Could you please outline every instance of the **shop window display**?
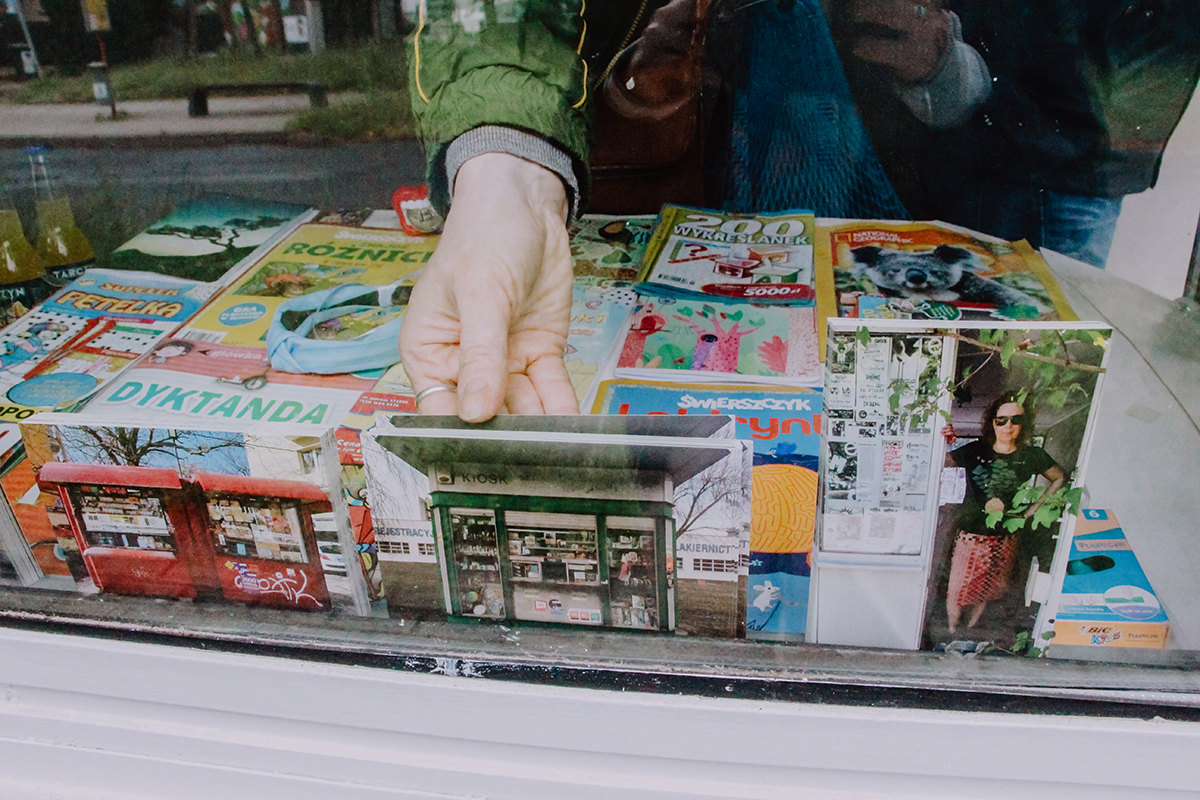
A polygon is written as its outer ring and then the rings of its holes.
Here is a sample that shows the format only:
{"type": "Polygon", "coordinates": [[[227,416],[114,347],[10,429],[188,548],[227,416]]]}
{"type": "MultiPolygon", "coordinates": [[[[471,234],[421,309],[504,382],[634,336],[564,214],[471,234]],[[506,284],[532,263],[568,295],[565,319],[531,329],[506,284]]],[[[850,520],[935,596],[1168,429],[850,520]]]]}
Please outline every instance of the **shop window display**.
{"type": "MultiPolygon", "coordinates": [[[[309,598],[332,618],[301,620],[307,647],[336,650],[346,636],[369,636],[367,650],[404,653],[414,619],[449,651],[483,631],[519,630],[523,644],[503,639],[480,651],[479,660],[505,664],[553,661],[556,646],[600,636],[587,658],[599,669],[619,663],[630,642],[684,655],[675,666],[665,654],[655,668],[685,675],[728,639],[744,639],[746,660],[719,661],[729,674],[754,679],[761,659],[781,662],[787,680],[832,656],[821,644],[875,647],[842,674],[868,684],[881,661],[901,657],[900,681],[956,685],[955,669],[933,664],[914,649],[973,652],[1004,670],[1006,687],[1039,683],[1053,663],[1071,665],[1070,683],[1083,694],[1129,681],[1130,670],[1091,662],[1138,658],[1160,666],[1135,678],[1167,693],[1192,686],[1197,648],[1195,601],[1167,550],[1191,551],[1178,520],[1156,524],[1149,502],[1187,517],[1193,505],[1173,481],[1196,451],[1186,436],[1165,436],[1180,461],[1162,486],[1145,487],[1110,463],[1150,425],[1185,425],[1196,413],[1189,400],[1177,406],[1108,385],[1094,407],[1039,408],[1036,435],[1068,475],[1083,467],[1085,447],[1063,457],[1066,418],[1095,417],[1082,511],[1112,507],[1170,625],[1162,653],[1131,656],[1100,644],[1066,643],[1062,619],[1048,616],[1088,561],[1064,531],[1074,526],[1065,506],[1053,532],[1019,545],[1004,589],[972,627],[972,603],[951,626],[948,574],[957,536],[941,498],[940,415],[902,434],[883,412],[857,419],[832,402],[838,374],[827,357],[825,319],[845,313],[861,320],[917,320],[942,342],[953,322],[1035,323],[1078,318],[1113,325],[1108,384],[1134,385],[1157,379],[1130,351],[1135,309],[1100,308],[1111,285],[1012,237],[999,241],[980,232],[931,224],[805,217],[804,269],[787,271],[783,243],[713,243],[713,253],[675,251],[718,291],[706,298],[656,296],[652,308],[638,299],[639,264],[655,228],[654,216],[583,217],[571,247],[576,272],[565,364],[583,409],[618,416],[651,413],[693,418],[725,414],[754,452],[739,521],[687,528],[685,501],[663,493],[660,508],[596,505],[582,510],[529,501],[469,505],[421,475],[429,502],[371,488],[362,463],[378,443],[363,434],[379,420],[416,410],[415,392],[393,365],[374,366],[372,331],[398,323],[436,240],[407,238],[395,213],[386,228],[367,225],[368,211],[388,210],[391,192],[352,191],[330,203],[312,185],[268,199],[260,215],[238,202],[218,224],[176,213],[145,231],[154,244],[170,236],[187,243],[206,272],[152,285],[106,277],[73,298],[78,312],[111,293],[104,322],[45,305],[3,341],[5,389],[16,413],[58,410],[82,397],[132,429],[189,430],[276,422],[304,426],[274,455],[252,448],[245,475],[305,482],[320,489],[321,500],[210,489],[187,523],[205,534],[194,541],[179,526],[169,494],[189,491],[202,445],[181,445],[176,488],[54,481],[54,465],[75,463],[49,450],[26,462],[5,444],[6,494],[14,521],[5,535],[4,608],[17,615],[32,607],[56,619],[72,619],[64,598],[23,591],[55,584],[118,605],[130,625],[161,621],[154,597],[199,597],[168,629],[204,637],[204,615],[215,608],[235,624],[250,618],[246,607],[309,598]],[[174,317],[118,319],[115,302],[160,302],[176,289],[190,315],[195,281],[228,275],[214,303],[179,336],[167,331],[174,317]],[[947,284],[907,293],[882,262],[901,251],[928,256],[945,245],[969,253],[937,256],[947,284]],[[324,502],[335,508],[347,576],[322,571],[310,515],[324,502]],[[153,585],[115,578],[102,564],[142,558],[175,558],[175,576],[153,585]],[[864,490],[868,451],[882,497],[851,523],[851,493],[864,490]],[[902,467],[913,460],[928,468],[920,508],[902,467]],[[320,348],[352,342],[363,359],[346,368],[320,348]],[[796,303],[725,305],[731,294],[752,292],[796,303]],[[650,386],[681,377],[660,406],[648,401],[650,386]],[[610,370],[602,340],[620,344],[622,374],[610,370]],[[907,512],[926,514],[933,527],[888,522],[907,512]],[[1122,483],[1140,485],[1141,497],[1115,496],[1122,483]],[[1029,616],[1026,628],[1002,629],[1013,615],[1029,616]],[[294,228],[314,217],[321,205],[322,227],[294,228]],[[770,395],[746,376],[774,380],[770,395]],[[362,195],[361,211],[334,213],[362,195]],[[285,354],[312,370],[281,367],[285,354]],[[310,443],[331,430],[322,453],[310,443]],[[333,480],[325,460],[339,461],[333,480]]],[[[944,399],[961,440],[981,439],[982,401],[1000,379],[987,373],[973,383],[974,396],[944,399]]],[[[157,254],[126,247],[111,266],[179,265],[181,244],[157,254]]],[[[50,152],[49,169],[80,200],[75,154],[50,152]]],[[[922,366],[870,350],[895,382],[920,381],[922,366]]],[[[886,405],[896,387],[888,383],[872,400],[886,405]]],[[[240,182],[240,194],[267,188],[240,182]]]]}

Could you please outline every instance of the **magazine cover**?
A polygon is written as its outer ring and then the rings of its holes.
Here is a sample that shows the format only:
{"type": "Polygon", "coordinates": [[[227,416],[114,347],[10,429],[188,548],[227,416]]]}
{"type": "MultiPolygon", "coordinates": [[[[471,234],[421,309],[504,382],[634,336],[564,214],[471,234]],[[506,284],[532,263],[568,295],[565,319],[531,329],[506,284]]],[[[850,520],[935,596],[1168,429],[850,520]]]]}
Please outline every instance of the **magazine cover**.
{"type": "Polygon", "coordinates": [[[1008,242],[958,228],[927,222],[912,223],[818,219],[816,253],[818,281],[836,287],[836,304],[821,308],[826,316],[944,320],[1077,320],[1041,255],[1025,241],[1008,242]]]}
{"type": "Polygon", "coordinates": [[[1033,563],[1050,564],[1062,559],[1082,492],[1083,471],[1111,336],[1109,327],[1085,322],[961,323],[945,327],[913,322],[831,320],[827,366],[817,567],[818,641],[910,647],[979,647],[1021,652],[1045,645],[1033,642],[1037,608],[1027,604],[1025,588],[1033,563]],[[878,587],[871,595],[847,591],[870,580],[878,587]],[[841,605],[822,606],[825,597],[838,598],[841,605]]]}
{"type": "Polygon", "coordinates": [[[598,380],[606,369],[611,369],[611,357],[637,301],[634,283],[641,268],[643,254],[655,227],[656,216],[583,215],[570,239],[574,276],[571,317],[565,359],[566,367],[581,405],[589,404],[598,380]]]}
{"type": "Polygon", "coordinates": [[[751,442],[753,448],[752,491],[748,592],[746,600],[746,634],[747,638],[803,641],[808,613],[814,519],[817,499],[817,469],[822,423],[822,395],[820,390],[617,381],[604,381],[600,386],[592,414],[664,414],[679,415],[734,414],[737,438],[751,442]]]}
{"type": "Polygon", "coordinates": [[[84,414],[43,414],[22,424],[28,460],[40,496],[20,502],[22,527],[33,551],[49,550],[61,561],[56,588],[70,588],[84,594],[121,595],[267,606],[294,610],[354,613],[325,484],[319,438],[280,427],[245,426],[244,430],[156,428],[113,417],[100,418],[84,414]]]}
{"type": "Polygon", "coordinates": [[[241,271],[234,267],[253,260],[259,247],[270,245],[275,238],[300,223],[316,216],[318,210],[303,205],[265,201],[226,195],[209,195],[196,199],[145,230],[114,251],[109,262],[115,269],[151,272],[189,278],[203,282],[221,281],[224,276],[234,277],[241,271]]]}
{"type": "MultiPolygon", "coordinates": [[[[245,347],[269,347],[268,337],[273,331],[282,340],[300,330],[302,338],[319,342],[347,342],[377,335],[369,332],[389,325],[396,330],[417,274],[436,248],[437,237],[411,237],[399,232],[308,222],[286,236],[253,264],[205,308],[184,333],[184,337],[245,347]]],[[[298,371],[330,373],[320,352],[337,349],[339,362],[346,360],[344,347],[297,343],[281,345],[281,359],[290,349],[298,371]]]]}
{"type": "Polygon", "coordinates": [[[163,341],[90,400],[86,408],[91,415],[137,413],[144,424],[186,426],[203,429],[207,420],[235,420],[247,424],[255,422],[288,423],[312,430],[319,437],[326,427],[340,424],[355,407],[362,395],[375,387],[379,379],[349,374],[321,375],[296,373],[274,369],[264,348],[240,347],[176,337],[163,341]]]}
{"type": "Polygon", "coordinates": [[[500,417],[478,426],[445,417],[399,417],[381,421],[364,435],[363,453],[388,606],[393,618],[431,614],[734,637],[743,633],[745,592],[742,562],[750,531],[751,449],[735,437],[730,417],[706,416],[500,417]]]}
{"type": "Polygon", "coordinates": [[[156,275],[95,269],[89,270],[0,333],[0,388],[9,404],[0,414],[0,420],[21,418],[22,409],[51,409],[68,407],[86,397],[192,317],[206,301],[205,286],[196,282],[156,275]]]}
{"type": "Polygon", "coordinates": [[[810,211],[787,211],[775,213],[740,214],[666,204],[660,213],[658,226],[646,251],[641,279],[646,293],[684,292],[722,298],[727,302],[801,304],[814,302],[813,246],[814,218],[810,211]]]}
{"type": "Polygon", "coordinates": [[[637,295],[629,281],[589,275],[574,277],[572,309],[564,362],[575,389],[577,398],[581,404],[593,393],[597,381],[609,366],[614,349],[625,333],[630,315],[637,304],[637,295]]]}
{"type": "Polygon", "coordinates": [[[762,306],[669,296],[643,296],[641,306],[630,316],[616,364],[616,377],[668,380],[764,383],[796,385],[818,385],[821,377],[814,307],[762,306]]]}

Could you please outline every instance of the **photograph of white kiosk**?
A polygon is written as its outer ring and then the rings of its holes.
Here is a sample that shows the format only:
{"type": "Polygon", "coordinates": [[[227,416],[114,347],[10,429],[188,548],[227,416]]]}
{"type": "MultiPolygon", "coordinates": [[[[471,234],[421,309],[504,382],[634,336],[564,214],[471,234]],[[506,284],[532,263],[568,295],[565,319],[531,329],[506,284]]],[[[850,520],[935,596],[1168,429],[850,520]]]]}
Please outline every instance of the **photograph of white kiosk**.
{"type": "MultiPolygon", "coordinates": [[[[749,498],[750,450],[733,437],[733,422],[728,416],[589,417],[500,417],[482,425],[466,425],[455,418],[399,417],[378,424],[367,434],[394,458],[387,464],[366,463],[371,492],[427,492],[447,613],[458,616],[650,630],[674,630],[678,621],[675,600],[675,503],[690,481],[703,473],[711,485],[713,470],[744,486],[749,498]],[[408,480],[398,473],[395,458],[426,479],[408,480]]],[[[710,529],[737,530],[749,512],[749,503],[715,502],[706,523],[710,529]]],[[[730,592],[729,585],[712,582],[712,592],[730,592]]],[[[388,596],[390,609],[404,600],[388,596]]]]}

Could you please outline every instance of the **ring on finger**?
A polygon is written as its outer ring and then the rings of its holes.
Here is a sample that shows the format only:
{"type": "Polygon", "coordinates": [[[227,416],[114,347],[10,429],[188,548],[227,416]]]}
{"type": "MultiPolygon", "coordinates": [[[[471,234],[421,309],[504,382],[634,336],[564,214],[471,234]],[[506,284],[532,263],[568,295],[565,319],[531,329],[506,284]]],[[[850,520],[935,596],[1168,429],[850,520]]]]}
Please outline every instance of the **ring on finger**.
{"type": "Polygon", "coordinates": [[[435,384],[418,392],[415,397],[415,402],[418,406],[422,400],[434,394],[442,392],[456,392],[458,387],[454,384],[435,384]]]}

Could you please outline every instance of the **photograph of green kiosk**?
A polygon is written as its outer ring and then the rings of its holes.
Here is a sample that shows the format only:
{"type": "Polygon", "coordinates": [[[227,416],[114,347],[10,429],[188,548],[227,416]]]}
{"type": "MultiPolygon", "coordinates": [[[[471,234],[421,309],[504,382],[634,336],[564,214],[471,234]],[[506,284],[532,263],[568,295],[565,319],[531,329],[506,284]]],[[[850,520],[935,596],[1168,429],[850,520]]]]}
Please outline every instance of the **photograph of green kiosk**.
{"type": "MultiPolygon", "coordinates": [[[[436,541],[445,607],[450,615],[647,630],[675,630],[677,618],[674,593],[675,507],[678,492],[699,474],[716,470],[729,480],[749,483],[749,450],[732,435],[730,417],[709,415],[692,417],[502,417],[477,427],[446,418],[397,417],[369,433],[383,449],[425,478],[377,486],[381,492],[428,490],[427,503],[436,541]]],[[[715,503],[708,523],[723,530],[737,527],[742,510],[715,503]]],[[[367,460],[368,479],[385,484],[396,468],[374,470],[367,460]]]]}

